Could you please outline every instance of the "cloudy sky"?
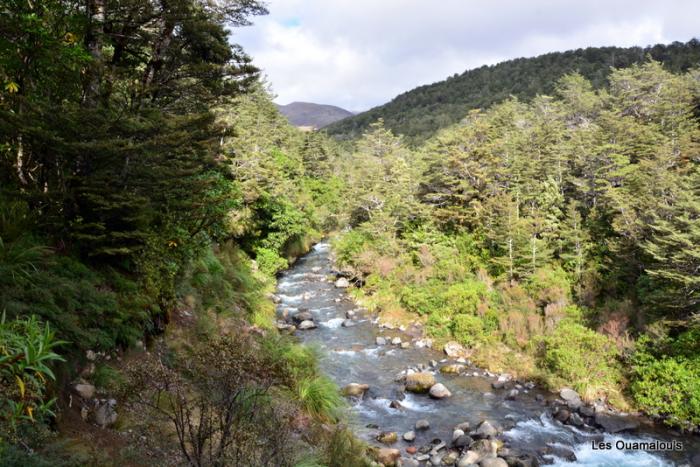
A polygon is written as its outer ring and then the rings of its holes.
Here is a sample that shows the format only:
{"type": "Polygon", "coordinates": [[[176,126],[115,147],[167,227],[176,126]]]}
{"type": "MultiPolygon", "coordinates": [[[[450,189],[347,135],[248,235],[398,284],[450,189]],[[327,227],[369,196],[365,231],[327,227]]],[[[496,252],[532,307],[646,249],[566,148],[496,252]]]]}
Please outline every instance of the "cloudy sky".
{"type": "Polygon", "coordinates": [[[582,47],[610,45],[626,46],[685,41],[700,36],[700,0],[589,0],[585,1],[541,0],[267,0],[270,15],[253,19],[256,25],[234,31],[234,41],[243,45],[266,75],[280,104],[303,101],[337,105],[350,110],[365,110],[388,101],[396,95],[420,85],[434,82],[483,64],[492,64],[508,59],[582,47]]]}

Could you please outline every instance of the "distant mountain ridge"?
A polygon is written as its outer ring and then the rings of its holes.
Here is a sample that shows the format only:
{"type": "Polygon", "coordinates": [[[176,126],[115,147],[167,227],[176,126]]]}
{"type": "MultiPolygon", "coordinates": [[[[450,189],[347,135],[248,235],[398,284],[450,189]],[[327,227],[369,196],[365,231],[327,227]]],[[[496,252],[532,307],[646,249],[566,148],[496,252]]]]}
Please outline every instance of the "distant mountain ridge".
{"type": "Polygon", "coordinates": [[[287,105],[277,105],[278,110],[289,120],[291,124],[300,127],[307,127],[322,128],[328,125],[354,115],[354,113],[336,106],[319,104],[304,102],[293,102],[287,105]]]}
{"type": "Polygon", "coordinates": [[[519,58],[466,71],[460,75],[456,74],[443,81],[418,87],[396,97],[388,103],[330,125],[325,130],[340,139],[351,139],[361,136],[372,123],[382,118],[386,127],[395,133],[404,135],[410,143],[420,144],[441,129],[459,122],[471,109],[486,108],[511,96],[524,100],[528,100],[538,94],[553,94],[559,78],[568,73],[578,72],[590,81],[597,89],[607,85],[607,78],[612,68],[623,68],[643,62],[649,57],[663,63],[666,68],[673,72],[684,72],[690,68],[700,66],[700,41],[693,39],[686,43],[677,42],[667,45],[657,45],[644,48],[597,47],[549,53],[531,58],[519,58]]]}

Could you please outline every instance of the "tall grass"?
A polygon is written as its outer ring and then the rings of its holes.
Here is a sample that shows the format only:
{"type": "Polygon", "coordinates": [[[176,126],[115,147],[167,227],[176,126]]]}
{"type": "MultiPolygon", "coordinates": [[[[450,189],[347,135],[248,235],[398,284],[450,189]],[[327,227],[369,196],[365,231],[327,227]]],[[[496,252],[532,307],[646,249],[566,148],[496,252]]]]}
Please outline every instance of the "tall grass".
{"type": "Polygon", "coordinates": [[[296,395],[298,400],[306,411],[311,415],[320,420],[330,421],[335,422],[339,420],[342,410],[345,406],[345,401],[341,395],[336,384],[332,380],[325,376],[317,376],[305,377],[297,381],[296,388],[296,395]]]}

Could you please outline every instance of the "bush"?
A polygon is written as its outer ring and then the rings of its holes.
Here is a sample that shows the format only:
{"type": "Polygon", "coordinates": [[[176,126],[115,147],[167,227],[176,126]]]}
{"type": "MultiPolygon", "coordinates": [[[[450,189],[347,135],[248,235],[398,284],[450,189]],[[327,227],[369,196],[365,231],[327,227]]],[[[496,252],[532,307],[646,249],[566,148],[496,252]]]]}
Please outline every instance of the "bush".
{"type": "Polygon", "coordinates": [[[52,350],[63,342],[56,340],[48,324],[42,326],[36,317],[6,321],[4,313],[0,319],[0,422],[0,438],[6,436],[15,437],[19,424],[32,423],[53,415],[52,408],[54,401],[47,398],[47,386],[55,377],[50,365],[65,360],[52,350]],[[9,433],[2,433],[6,428],[9,433]]]}
{"type": "MultiPolygon", "coordinates": [[[[631,389],[632,395],[639,407],[651,415],[663,417],[666,423],[673,426],[687,427],[700,425],[700,357],[687,358],[682,355],[656,357],[649,350],[655,347],[650,338],[643,336],[637,343],[637,348],[632,358],[632,380],[631,389]]],[[[675,341],[673,347],[684,338],[675,341]]]]}
{"type": "Polygon", "coordinates": [[[540,357],[540,364],[548,373],[548,383],[555,388],[565,385],[571,385],[586,398],[590,399],[605,393],[611,396],[620,380],[620,371],[617,363],[619,356],[615,343],[610,338],[569,320],[564,320],[551,335],[544,337],[542,341],[542,351],[540,357]]]}
{"type": "Polygon", "coordinates": [[[334,422],[338,420],[341,408],[344,407],[344,400],[340,394],[337,386],[330,378],[323,376],[304,377],[297,382],[296,387],[296,395],[303,408],[311,415],[321,420],[334,422]]]}
{"type": "Polygon", "coordinates": [[[529,294],[540,306],[544,306],[550,303],[556,303],[564,305],[569,303],[571,296],[571,284],[565,271],[560,267],[545,266],[538,269],[535,272],[527,281],[525,287],[529,294]]]}
{"type": "Polygon", "coordinates": [[[266,248],[257,248],[255,252],[259,270],[268,277],[274,278],[278,272],[287,268],[288,266],[288,261],[280,256],[276,251],[266,248]]]}
{"type": "Polygon", "coordinates": [[[473,315],[460,314],[455,316],[453,320],[453,334],[458,341],[464,345],[469,347],[473,346],[478,342],[482,340],[484,336],[484,327],[482,319],[473,315]]]}

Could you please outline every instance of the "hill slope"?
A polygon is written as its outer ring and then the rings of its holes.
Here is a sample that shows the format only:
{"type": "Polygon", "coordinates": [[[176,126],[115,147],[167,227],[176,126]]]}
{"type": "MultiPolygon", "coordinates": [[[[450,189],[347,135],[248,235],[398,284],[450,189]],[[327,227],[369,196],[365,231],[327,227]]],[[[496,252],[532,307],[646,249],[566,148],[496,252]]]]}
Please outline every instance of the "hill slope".
{"type": "Polygon", "coordinates": [[[490,66],[483,66],[430,85],[421,86],[398,96],[388,103],[331,125],[326,129],[329,134],[344,139],[360,136],[373,121],[383,118],[386,126],[396,133],[405,135],[411,143],[420,143],[440,129],[455,123],[462,119],[470,109],[487,107],[512,95],[525,100],[540,94],[549,94],[553,92],[557,81],[562,75],[577,71],[591,81],[597,87],[603,87],[612,68],[623,68],[645,61],[648,55],[664,64],[670,71],[679,72],[700,65],[700,41],[694,39],[686,43],[675,42],[669,45],[657,45],[645,48],[638,47],[626,48],[612,47],[590,48],[544,54],[533,58],[518,58],[490,66]]]}
{"type": "Polygon", "coordinates": [[[294,102],[287,105],[276,105],[281,112],[294,126],[303,126],[321,128],[338,121],[354,115],[353,113],[344,109],[335,106],[301,102],[294,102]]]}

